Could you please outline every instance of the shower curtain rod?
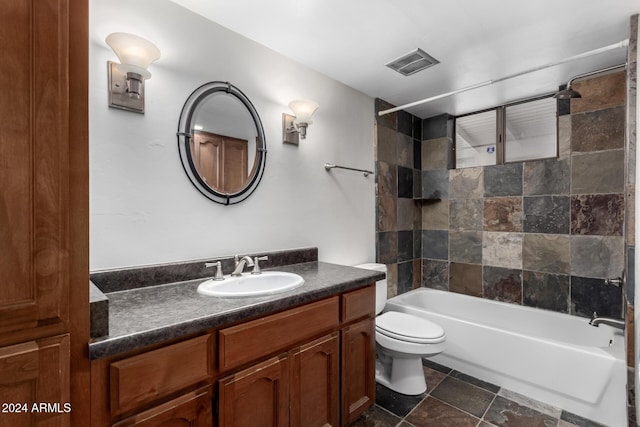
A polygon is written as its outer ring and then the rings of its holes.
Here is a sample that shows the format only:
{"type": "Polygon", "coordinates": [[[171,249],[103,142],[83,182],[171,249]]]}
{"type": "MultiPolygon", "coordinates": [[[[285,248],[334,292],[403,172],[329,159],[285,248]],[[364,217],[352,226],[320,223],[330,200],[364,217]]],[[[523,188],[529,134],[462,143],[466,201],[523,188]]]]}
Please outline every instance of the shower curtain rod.
{"type": "Polygon", "coordinates": [[[606,46],[569,57],[550,63],[516,73],[493,80],[490,80],[445,93],[420,100],[389,109],[380,111],[377,115],[381,116],[433,101],[467,91],[497,83],[510,79],[534,72],[569,62],[581,59],[619,48],[627,47],[629,43],[629,38],[622,41],[606,46]]]}

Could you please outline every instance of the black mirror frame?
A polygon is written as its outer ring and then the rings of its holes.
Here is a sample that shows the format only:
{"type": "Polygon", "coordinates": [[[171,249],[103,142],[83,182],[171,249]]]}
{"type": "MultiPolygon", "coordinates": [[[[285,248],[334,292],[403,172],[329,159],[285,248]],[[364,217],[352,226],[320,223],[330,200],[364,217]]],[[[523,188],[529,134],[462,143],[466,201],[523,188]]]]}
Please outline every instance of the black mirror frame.
{"type": "Polygon", "coordinates": [[[203,195],[210,200],[220,204],[227,205],[236,204],[246,199],[255,191],[261,180],[265,169],[267,149],[263,127],[257,111],[247,96],[235,86],[228,82],[212,81],[199,87],[189,96],[182,109],[179,120],[177,136],[179,153],[183,169],[194,187],[203,195]],[[234,193],[224,193],[217,191],[206,184],[199,175],[194,164],[190,148],[190,140],[193,136],[193,115],[198,105],[210,95],[217,92],[225,92],[238,99],[248,110],[254,122],[257,131],[256,170],[247,185],[239,191],[234,193]]]}

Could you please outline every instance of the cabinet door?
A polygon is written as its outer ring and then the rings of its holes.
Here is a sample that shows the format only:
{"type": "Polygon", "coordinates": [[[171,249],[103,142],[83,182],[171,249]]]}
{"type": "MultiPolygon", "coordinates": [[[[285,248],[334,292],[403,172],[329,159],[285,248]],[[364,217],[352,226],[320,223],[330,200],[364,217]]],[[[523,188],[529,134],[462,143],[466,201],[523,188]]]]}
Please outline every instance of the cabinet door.
{"type": "Polygon", "coordinates": [[[275,357],[220,380],[219,385],[219,427],[288,427],[289,419],[288,415],[289,409],[289,364],[286,355],[275,357]]]}
{"type": "Polygon", "coordinates": [[[291,388],[291,426],[306,427],[339,426],[339,406],[339,341],[338,332],[330,335],[303,346],[292,355],[291,388]]]}
{"type": "Polygon", "coordinates": [[[69,246],[69,153],[68,117],[69,105],[68,62],[68,2],[64,0],[3,0],[0,15],[0,51],[3,55],[0,70],[0,116],[3,124],[0,129],[0,253],[0,333],[65,321],[68,316],[69,246]]]}
{"type": "Polygon", "coordinates": [[[69,383],[69,335],[62,335],[0,348],[0,402],[3,406],[0,415],[0,425],[16,427],[55,426],[68,426],[71,408],[69,404],[70,400],[69,383]]]}
{"type": "Polygon", "coordinates": [[[194,163],[199,174],[209,186],[218,191],[233,193],[242,189],[247,181],[248,173],[248,141],[203,131],[196,131],[191,142],[191,148],[194,163]]]}
{"type": "Polygon", "coordinates": [[[229,137],[225,137],[224,156],[224,191],[232,193],[240,191],[246,184],[248,176],[248,141],[229,137]]]}
{"type": "Polygon", "coordinates": [[[113,427],[213,427],[212,404],[212,395],[210,387],[205,387],[184,395],[149,410],[126,419],[113,425],[113,427]]]}
{"type": "Polygon", "coordinates": [[[375,348],[374,319],[368,318],[342,329],[342,425],[347,425],[352,422],[375,401],[375,348]]]}

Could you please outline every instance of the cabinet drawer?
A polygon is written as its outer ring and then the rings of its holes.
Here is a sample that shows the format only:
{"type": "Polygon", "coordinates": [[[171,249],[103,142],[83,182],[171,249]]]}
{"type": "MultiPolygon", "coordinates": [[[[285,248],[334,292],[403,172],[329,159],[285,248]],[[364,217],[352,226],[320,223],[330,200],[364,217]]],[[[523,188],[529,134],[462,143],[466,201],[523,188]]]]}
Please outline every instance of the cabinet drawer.
{"type": "Polygon", "coordinates": [[[338,296],[289,310],[225,329],[219,330],[219,349],[220,371],[225,371],[263,357],[280,350],[284,350],[301,341],[337,327],[339,323],[338,315],[339,309],[338,296]]]}
{"type": "Polygon", "coordinates": [[[111,363],[109,370],[110,378],[110,386],[111,414],[116,415],[132,409],[208,378],[212,370],[213,364],[213,336],[205,335],[125,359],[111,363]]]}
{"type": "Polygon", "coordinates": [[[341,319],[344,324],[363,317],[375,315],[375,306],[376,288],[374,284],[342,295],[342,306],[341,319]]]}
{"type": "Polygon", "coordinates": [[[213,425],[212,406],[212,396],[211,387],[207,386],[181,396],[163,404],[114,424],[113,427],[152,427],[162,425],[186,425],[200,427],[210,427],[213,425]]]}

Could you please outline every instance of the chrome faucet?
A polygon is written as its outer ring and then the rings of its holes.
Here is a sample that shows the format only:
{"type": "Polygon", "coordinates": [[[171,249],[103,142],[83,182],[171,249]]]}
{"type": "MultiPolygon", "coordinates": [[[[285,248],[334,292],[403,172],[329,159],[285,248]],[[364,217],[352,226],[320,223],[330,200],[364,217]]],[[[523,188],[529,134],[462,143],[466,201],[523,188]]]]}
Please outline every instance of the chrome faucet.
{"type": "Polygon", "coordinates": [[[268,256],[264,256],[260,257],[256,256],[253,260],[254,261],[254,265],[252,273],[253,275],[257,275],[262,273],[259,263],[260,261],[264,261],[268,260],[268,256]]]}
{"type": "Polygon", "coordinates": [[[606,317],[598,317],[597,313],[594,312],[589,323],[591,325],[597,327],[601,324],[609,325],[610,326],[621,329],[625,329],[625,321],[606,317]]]}
{"type": "Polygon", "coordinates": [[[251,257],[247,256],[240,258],[237,254],[234,258],[235,264],[235,268],[233,272],[232,271],[231,276],[238,277],[236,276],[241,276],[245,266],[253,267],[254,263],[251,257]]]}
{"type": "Polygon", "coordinates": [[[224,280],[224,278],[222,270],[222,265],[221,261],[216,261],[218,262],[209,262],[205,263],[205,268],[216,267],[216,270],[215,275],[212,279],[218,281],[224,280]]]}

